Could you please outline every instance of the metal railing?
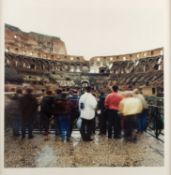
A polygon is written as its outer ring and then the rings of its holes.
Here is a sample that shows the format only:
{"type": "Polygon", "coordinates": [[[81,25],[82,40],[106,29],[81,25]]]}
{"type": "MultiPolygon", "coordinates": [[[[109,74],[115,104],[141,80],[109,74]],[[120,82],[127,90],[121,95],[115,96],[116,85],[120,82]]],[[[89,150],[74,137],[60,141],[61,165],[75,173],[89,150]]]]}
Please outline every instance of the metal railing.
{"type": "MultiPolygon", "coordinates": [[[[159,138],[160,135],[164,135],[164,114],[163,99],[162,97],[148,96],[146,99],[149,105],[147,119],[147,130],[148,130],[157,138],[159,138]]],[[[38,110],[34,121],[34,125],[33,127],[34,131],[40,131],[40,133],[43,129],[42,121],[41,118],[40,113],[38,110]]],[[[10,128],[11,126],[12,118],[11,120],[12,112],[13,110],[6,108],[5,109],[5,118],[6,128],[10,128]]],[[[50,120],[50,130],[53,131],[55,130],[55,118],[52,116],[50,120]]],[[[74,123],[74,130],[78,130],[74,123]]],[[[6,97],[12,95],[7,93],[6,96],[6,97]]],[[[97,125],[96,129],[99,129],[97,125]]],[[[98,121],[98,116],[97,119],[98,121]]]]}
{"type": "Polygon", "coordinates": [[[164,105],[164,101],[163,97],[148,96],[150,97],[146,97],[146,99],[149,105],[148,111],[147,122],[147,129],[153,132],[154,132],[155,137],[158,139],[160,135],[164,135],[164,105]]]}

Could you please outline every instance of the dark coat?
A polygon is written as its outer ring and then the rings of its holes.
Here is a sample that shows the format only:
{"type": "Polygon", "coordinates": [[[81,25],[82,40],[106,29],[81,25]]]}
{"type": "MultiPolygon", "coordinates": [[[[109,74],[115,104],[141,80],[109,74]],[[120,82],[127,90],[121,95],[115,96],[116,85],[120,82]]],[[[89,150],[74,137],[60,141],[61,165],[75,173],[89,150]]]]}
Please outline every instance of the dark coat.
{"type": "Polygon", "coordinates": [[[21,107],[22,119],[25,121],[29,121],[27,120],[32,119],[34,118],[37,111],[38,104],[36,98],[31,94],[28,94],[24,95],[21,99],[21,107]]]}
{"type": "Polygon", "coordinates": [[[15,94],[11,99],[11,106],[13,110],[13,117],[16,118],[21,118],[21,111],[20,106],[22,95],[15,94]]]}
{"type": "Polygon", "coordinates": [[[43,97],[43,98],[41,102],[41,112],[51,115],[52,115],[53,106],[54,102],[54,97],[52,96],[47,96],[43,97]]]}
{"type": "Polygon", "coordinates": [[[71,104],[72,105],[71,114],[73,118],[78,118],[79,116],[79,106],[78,108],[79,97],[77,95],[74,95],[70,96],[67,98],[68,100],[71,104]]]}
{"type": "Polygon", "coordinates": [[[62,115],[71,115],[73,107],[73,105],[67,98],[62,96],[63,95],[58,95],[54,97],[54,105],[53,109],[54,107],[53,111],[55,116],[62,115]]]}
{"type": "Polygon", "coordinates": [[[103,112],[105,109],[105,104],[104,106],[105,96],[104,95],[100,95],[99,97],[98,108],[102,110],[103,112]]]}

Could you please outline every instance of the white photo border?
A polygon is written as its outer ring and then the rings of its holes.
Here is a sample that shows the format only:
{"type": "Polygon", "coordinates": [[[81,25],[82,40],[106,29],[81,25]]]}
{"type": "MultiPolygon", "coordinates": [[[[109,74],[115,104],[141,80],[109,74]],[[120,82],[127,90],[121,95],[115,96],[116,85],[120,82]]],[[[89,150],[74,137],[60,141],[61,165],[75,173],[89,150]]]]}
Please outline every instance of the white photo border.
{"type": "MultiPolygon", "coordinates": [[[[132,175],[142,175],[146,174],[153,175],[153,174],[158,175],[170,175],[171,173],[171,128],[170,130],[171,124],[171,103],[170,98],[171,100],[171,93],[170,95],[171,89],[171,83],[170,79],[171,71],[170,72],[171,60],[170,39],[171,27],[170,23],[171,19],[171,11],[170,7],[171,5],[170,0],[155,0],[158,1],[162,1],[165,5],[165,20],[164,18],[165,31],[164,38],[165,36],[164,55],[164,89],[165,97],[164,95],[165,121],[165,147],[164,145],[165,151],[165,162],[163,167],[153,167],[127,168],[121,167],[123,168],[4,168],[4,111],[4,24],[5,22],[3,18],[4,11],[3,4],[5,0],[0,0],[0,14],[1,12],[0,21],[0,39],[1,43],[0,44],[0,67],[1,65],[0,74],[0,84],[1,82],[0,91],[1,91],[0,96],[1,103],[0,104],[1,115],[0,122],[0,159],[1,163],[0,170],[0,174],[5,175],[31,175],[29,174],[36,175],[40,174],[42,175],[53,174],[57,173],[61,175],[71,174],[76,175],[81,173],[82,175],[93,174],[99,174],[99,175],[103,174],[114,175],[112,174],[127,175],[129,172],[132,175]]],[[[132,3],[139,0],[126,0],[132,3]]],[[[120,0],[114,0],[112,1],[118,1],[118,5],[120,0]]],[[[112,0],[108,0],[111,4],[112,0]]],[[[143,1],[148,3],[147,0],[143,1]]],[[[148,0],[150,4],[151,0],[148,0]]],[[[77,0],[71,0],[74,1],[79,1],[77,0]]],[[[93,2],[96,0],[92,0],[93,2]]],[[[44,1],[46,0],[41,0],[44,1]]]]}

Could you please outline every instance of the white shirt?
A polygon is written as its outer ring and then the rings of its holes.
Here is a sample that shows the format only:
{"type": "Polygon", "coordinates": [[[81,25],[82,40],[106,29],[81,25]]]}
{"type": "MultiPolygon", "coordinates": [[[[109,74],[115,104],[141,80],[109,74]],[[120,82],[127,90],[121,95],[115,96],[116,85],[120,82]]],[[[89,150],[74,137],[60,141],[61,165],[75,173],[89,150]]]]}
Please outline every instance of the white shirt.
{"type": "Polygon", "coordinates": [[[90,120],[94,118],[95,116],[95,110],[97,106],[97,102],[96,98],[90,93],[86,92],[80,97],[79,101],[80,117],[85,119],[90,120]],[[84,109],[80,109],[80,104],[83,103],[84,105],[84,109]]]}

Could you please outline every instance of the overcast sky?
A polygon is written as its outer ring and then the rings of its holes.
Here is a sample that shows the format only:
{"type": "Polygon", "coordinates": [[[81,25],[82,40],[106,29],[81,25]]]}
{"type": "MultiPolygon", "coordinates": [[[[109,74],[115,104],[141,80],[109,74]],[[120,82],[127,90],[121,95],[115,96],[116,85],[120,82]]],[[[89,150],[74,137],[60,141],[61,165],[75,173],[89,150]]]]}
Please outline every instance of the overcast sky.
{"type": "Polygon", "coordinates": [[[87,58],[100,55],[113,55],[122,54],[162,47],[164,46],[164,5],[163,0],[3,0],[3,16],[4,22],[18,27],[22,30],[28,32],[32,31],[40,33],[60,37],[65,42],[68,54],[73,55],[81,55],[87,58]]]}

